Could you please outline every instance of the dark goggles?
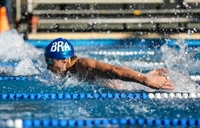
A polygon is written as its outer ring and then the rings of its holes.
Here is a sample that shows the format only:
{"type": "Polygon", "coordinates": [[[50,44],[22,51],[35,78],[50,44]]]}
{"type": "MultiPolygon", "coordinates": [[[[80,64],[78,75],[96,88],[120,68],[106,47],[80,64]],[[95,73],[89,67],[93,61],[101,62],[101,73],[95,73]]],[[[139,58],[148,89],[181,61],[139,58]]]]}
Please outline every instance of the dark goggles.
{"type": "Polygon", "coordinates": [[[53,65],[54,61],[53,59],[48,59],[50,58],[46,59],[45,60],[48,66],[49,65],[53,65]]]}

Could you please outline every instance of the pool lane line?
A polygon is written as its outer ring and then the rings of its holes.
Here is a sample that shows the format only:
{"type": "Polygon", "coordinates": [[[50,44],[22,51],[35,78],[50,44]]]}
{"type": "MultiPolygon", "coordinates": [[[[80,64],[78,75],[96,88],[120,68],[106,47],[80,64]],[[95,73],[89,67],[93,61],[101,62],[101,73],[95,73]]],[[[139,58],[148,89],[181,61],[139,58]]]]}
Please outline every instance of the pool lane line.
{"type": "MultiPolygon", "coordinates": [[[[13,67],[17,67],[18,63],[19,62],[0,62],[0,68],[1,66],[4,67],[10,67],[8,66],[13,67]]],[[[33,64],[36,65],[38,63],[34,62],[33,64]]]]}
{"type": "Polygon", "coordinates": [[[170,93],[162,92],[153,92],[155,93],[149,92],[138,92],[134,93],[8,93],[10,94],[5,93],[1,93],[0,96],[0,100],[41,100],[57,100],[80,99],[78,100],[83,99],[125,99],[123,100],[130,99],[136,99],[140,100],[151,99],[200,99],[200,93],[189,93],[183,92],[185,93],[177,92],[168,92],[170,93]]]}
{"type": "Polygon", "coordinates": [[[5,67],[9,66],[8,67],[10,66],[11,67],[17,67],[18,63],[16,62],[0,62],[0,66],[5,67]]]}
{"type": "Polygon", "coordinates": [[[155,51],[148,51],[144,50],[136,51],[111,51],[102,50],[98,51],[93,51],[89,52],[89,54],[96,55],[107,55],[105,56],[109,55],[126,56],[141,55],[152,55],[152,57],[155,53],[155,51]]]}
{"type": "Polygon", "coordinates": [[[29,81],[36,80],[36,81],[40,79],[43,79],[48,80],[50,79],[44,76],[39,75],[25,76],[8,76],[0,75],[0,81],[29,81]]]}
{"type": "Polygon", "coordinates": [[[39,78],[36,76],[0,76],[0,81],[13,81],[13,80],[18,81],[22,81],[35,80],[39,78]]]}
{"type": "Polygon", "coordinates": [[[1,122],[2,126],[9,127],[23,128],[36,127],[109,127],[114,126],[112,127],[120,126],[118,127],[129,126],[145,127],[143,126],[150,127],[171,127],[169,126],[177,127],[175,126],[184,127],[200,127],[200,117],[196,118],[126,118],[120,117],[122,118],[111,118],[91,119],[14,119],[0,120],[0,124],[1,122]]]}

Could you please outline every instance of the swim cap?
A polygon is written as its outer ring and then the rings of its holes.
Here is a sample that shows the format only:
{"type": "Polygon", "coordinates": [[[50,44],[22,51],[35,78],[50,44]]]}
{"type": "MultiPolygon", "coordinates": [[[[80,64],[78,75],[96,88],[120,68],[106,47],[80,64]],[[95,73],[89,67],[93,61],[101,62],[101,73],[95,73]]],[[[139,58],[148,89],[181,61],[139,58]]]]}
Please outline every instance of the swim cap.
{"type": "Polygon", "coordinates": [[[48,58],[60,60],[69,58],[73,56],[74,54],[74,49],[72,45],[68,40],[62,38],[58,38],[54,40],[45,48],[45,58],[48,58]]]}

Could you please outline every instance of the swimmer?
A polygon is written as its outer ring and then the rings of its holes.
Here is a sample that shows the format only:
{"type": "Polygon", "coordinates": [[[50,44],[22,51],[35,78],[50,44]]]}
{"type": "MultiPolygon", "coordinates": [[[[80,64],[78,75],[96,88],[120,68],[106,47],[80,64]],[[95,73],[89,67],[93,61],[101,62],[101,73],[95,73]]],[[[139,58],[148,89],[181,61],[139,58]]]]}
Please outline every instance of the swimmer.
{"type": "MultiPolygon", "coordinates": [[[[162,89],[171,90],[175,89],[172,83],[164,74],[167,73],[167,70],[163,68],[157,69],[151,71],[146,74],[141,73],[129,68],[120,66],[117,66],[101,62],[93,59],[87,58],[79,58],[75,55],[73,46],[72,45],[68,40],[62,38],[58,38],[54,40],[45,48],[45,60],[47,64],[47,69],[51,71],[57,75],[64,76],[69,72],[72,74],[77,74],[83,77],[87,80],[91,79],[100,78],[111,80],[118,79],[125,81],[130,81],[139,83],[151,88],[158,89],[162,89]]],[[[117,88],[118,90],[118,87],[114,87],[117,88]]]]}

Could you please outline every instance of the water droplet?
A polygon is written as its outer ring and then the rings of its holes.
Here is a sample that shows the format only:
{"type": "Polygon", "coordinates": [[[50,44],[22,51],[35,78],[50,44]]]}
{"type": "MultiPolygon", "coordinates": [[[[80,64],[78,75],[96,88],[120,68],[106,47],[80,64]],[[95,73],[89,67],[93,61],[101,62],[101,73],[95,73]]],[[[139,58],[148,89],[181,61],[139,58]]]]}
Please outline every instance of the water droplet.
{"type": "Polygon", "coordinates": [[[145,39],[142,39],[141,42],[145,42],[145,39]]]}
{"type": "Polygon", "coordinates": [[[192,35],[191,30],[188,30],[188,35],[191,36],[192,35]]]}
{"type": "Polygon", "coordinates": [[[139,28],[142,28],[142,24],[140,22],[138,25],[139,28]]]}
{"type": "Polygon", "coordinates": [[[182,6],[178,5],[177,4],[176,8],[180,8],[182,6]]]}

